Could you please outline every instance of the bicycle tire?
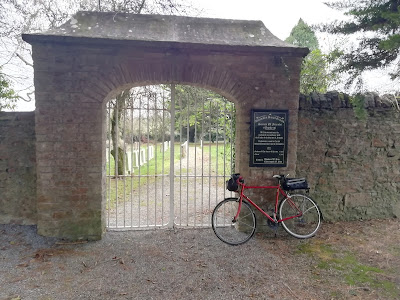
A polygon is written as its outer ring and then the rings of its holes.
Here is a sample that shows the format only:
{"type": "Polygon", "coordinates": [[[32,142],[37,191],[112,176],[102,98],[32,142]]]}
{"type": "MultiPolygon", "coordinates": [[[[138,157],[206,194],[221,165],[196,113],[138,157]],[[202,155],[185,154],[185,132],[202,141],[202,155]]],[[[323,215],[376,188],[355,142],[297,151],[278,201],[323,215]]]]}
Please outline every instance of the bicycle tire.
{"type": "Polygon", "coordinates": [[[247,202],[242,201],[242,204],[238,219],[234,223],[233,220],[238,210],[239,198],[226,198],[216,206],[212,214],[212,227],[217,237],[222,241],[230,245],[240,245],[250,240],[254,234],[256,229],[256,218],[253,210],[247,202]]]}
{"type": "Polygon", "coordinates": [[[303,239],[308,238],[314,236],[320,227],[322,218],[321,213],[316,203],[310,198],[304,195],[300,194],[291,195],[282,200],[279,207],[279,215],[281,220],[298,214],[296,207],[302,211],[302,215],[298,217],[292,218],[281,222],[284,229],[291,235],[297,238],[303,239]]]}

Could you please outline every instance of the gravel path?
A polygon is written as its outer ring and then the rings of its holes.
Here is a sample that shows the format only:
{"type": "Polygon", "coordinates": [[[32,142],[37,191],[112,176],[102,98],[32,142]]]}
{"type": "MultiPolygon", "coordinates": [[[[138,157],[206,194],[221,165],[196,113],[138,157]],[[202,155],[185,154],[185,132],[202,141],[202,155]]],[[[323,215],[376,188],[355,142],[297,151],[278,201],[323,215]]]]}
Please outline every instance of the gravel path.
{"type": "MultiPolygon", "coordinates": [[[[202,153],[200,148],[190,147],[188,155],[175,163],[175,174],[182,174],[182,177],[175,177],[174,188],[175,193],[174,200],[175,224],[182,226],[211,226],[210,222],[212,211],[218,202],[232,194],[225,189],[225,178],[216,178],[214,171],[210,170],[209,159],[209,153],[202,153]]],[[[146,183],[146,178],[142,178],[140,189],[134,190],[130,193],[126,191],[127,197],[125,202],[120,199],[118,206],[107,212],[107,226],[111,228],[120,227],[136,227],[140,225],[141,227],[152,226],[164,226],[169,222],[170,200],[170,176],[166,176],[155,179],[150,179],[150,183],[146,183]]],[[[118,183],[122,185],[122,179],[118,183]]]]}
{"type": "Polygon", "coordinates": [[[271,231],[257,235],[246,244],[239,246],[229,246],[218,240],[211,229],[195,229],[107,232],[101,241],[74,244],[55,239],[37,236],[35,226],[0,225],[0,300],[109,299],[253,299],[361,299],[366,300],[387,299],[400,299],[400,221],[395,219],[358,222],[341,222],[333,224],[324,224],[316,237],[308,240],[293,239],[280,229],[276,238],[271,231]],[[355,257],[338,268],[335,264],[335,259],[341,259],[341,255],[351,253],[355,257]],[[364,274],[353,271],[362,265],[373,271],[372,267],[382,269],[377,273],[370,271],[364,274]],[[351,284],[346,283],[346,277],[352,274],[361,280],[351,284]],[[381,281],[367,281],[371,277],[381,281]]]}
{"type": "Polygon", "coordinates": [[[280,299],[293,299],[293,293],[285,283],[303,285],[303,279],[292,274],[280,257],[265,251],[268,243],[255,239],[240,247],[229,246],[218,240],[210,229],[201,229],[112,232],[108,232],[101,241],[79,244],[69,244],[53,239],[46,239],[35,234],[35,227],[31,226],[0,225],[1,239],[0,263],[2,274],[0,281],[0,299],[225,299],[264,298],[271,294],[279,295],[280,299]],[[269,272],[273,270],[280,270],[272,276],[269,272]]]}

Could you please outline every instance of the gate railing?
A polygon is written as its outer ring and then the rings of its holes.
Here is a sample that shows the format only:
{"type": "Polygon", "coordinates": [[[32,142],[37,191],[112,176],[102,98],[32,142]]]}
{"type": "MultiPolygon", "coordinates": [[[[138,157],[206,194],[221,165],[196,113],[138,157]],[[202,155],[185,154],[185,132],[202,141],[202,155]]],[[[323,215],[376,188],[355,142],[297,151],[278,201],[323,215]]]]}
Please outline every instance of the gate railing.
{"type": "Polygon", "coordinates": [[[115,101],[108,104],[107,175],[106,185],[107,197],[107,227],[114,229],[144,228],[186,226],[210,226],[210,214],[217,202],[226,197],[225,181],[231,173],[234,162],[234,152],[235,112],[233,104],[220,97],[213,99],[207,91],[207,97],[192,98],[190,87],[189,92],[180,86],[175,90],[173,84],[170,90],[158,87],[146,87],[151,93],[146,95],[143,91],[133,91],[133,97],[121,104],[115,101]],[[119,152],[113,148],[120,148],[119,152]]]}

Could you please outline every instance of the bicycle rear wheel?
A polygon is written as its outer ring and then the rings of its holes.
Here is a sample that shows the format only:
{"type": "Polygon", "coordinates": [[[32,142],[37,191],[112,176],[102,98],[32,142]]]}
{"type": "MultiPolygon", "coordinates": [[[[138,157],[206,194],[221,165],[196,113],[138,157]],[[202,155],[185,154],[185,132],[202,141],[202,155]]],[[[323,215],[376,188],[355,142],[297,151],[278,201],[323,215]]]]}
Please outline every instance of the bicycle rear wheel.
{"type": "Polygon", "coordinates": [[[226,198],[217,205],[214,210],[212,216],[212,227],[217,237],[224,242],[231,245],[238,245],[246,242],[254,235],[256,227],[256,217],[251,207],[247,202],[243,201],[242,202],[241,210],[236,221],[233,220],[238,210],[239,199],[235,198],[226,198]]]}
{"type": "Polygon", "coordinates": [[[304,195],[298,194],[294,195],[291,195],[281,201],[280,205],[279,210],[280,219],[283,220],[289,218],[288,220],[282,222],[283,228],[291,235],[297,238],[308,238],[314,236],[318,230],[321,224],[321,214],[319,209],[315,202],[310,198],[304,195]],[[298,215],[298,217],[292,217],[298,215]]]}

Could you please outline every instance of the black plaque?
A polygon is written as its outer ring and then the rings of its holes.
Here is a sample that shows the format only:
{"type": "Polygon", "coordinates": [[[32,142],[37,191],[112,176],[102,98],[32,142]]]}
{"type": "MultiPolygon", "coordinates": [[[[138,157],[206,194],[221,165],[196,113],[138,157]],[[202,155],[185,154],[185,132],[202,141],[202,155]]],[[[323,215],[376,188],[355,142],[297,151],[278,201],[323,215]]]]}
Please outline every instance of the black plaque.
{"type": "Polygon", "coordinates": [[[288,110],[251,110],[251,129],[250,152],[250,167],[287,167],[288,122],[288,110]]]}

